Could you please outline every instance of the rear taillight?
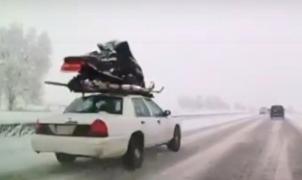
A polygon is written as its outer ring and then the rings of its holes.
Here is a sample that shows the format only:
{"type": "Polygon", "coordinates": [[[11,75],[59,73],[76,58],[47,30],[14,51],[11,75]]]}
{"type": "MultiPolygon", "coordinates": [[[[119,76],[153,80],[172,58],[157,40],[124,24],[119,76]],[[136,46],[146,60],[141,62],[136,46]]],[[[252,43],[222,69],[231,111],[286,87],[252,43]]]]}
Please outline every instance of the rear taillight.
{"type": "Polygon", "coordinates": [[[100,120],[101,119],[97,119],[90,125],[90,129],[88,134],[90,135],[88,136],[99,137],[108,137],[108,130],[107,126],[104,121],[100,120]]]}
{"type": "Polygon", "coordinates": [[[62,71],[69,72],[79,72],[81,70],[83,63],[84,65],[84,60],[80,58],[67,58],[69,59],[65,59],[64,63],[61,68],[62,71]]]}

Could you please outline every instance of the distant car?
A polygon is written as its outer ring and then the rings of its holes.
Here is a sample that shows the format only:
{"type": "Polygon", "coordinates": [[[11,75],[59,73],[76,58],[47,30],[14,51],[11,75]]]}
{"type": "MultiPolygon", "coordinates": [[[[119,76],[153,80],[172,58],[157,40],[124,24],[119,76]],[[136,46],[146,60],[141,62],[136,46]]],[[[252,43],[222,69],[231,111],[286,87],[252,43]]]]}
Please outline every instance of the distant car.
{"type": "Polygon", "coordinates": [[[150,98],[138,95],[100,95],[102,94],[83,97],[75,99],[67,108],[64,113],[57,116],[41,120],[37,123],[36,132],[31,141],[34,151],[39,152],[50,152],[55,153],[57,160],[63,164],[72,163],[76,158],[81,156],[88,157],[100,158],[123,157],[124,162],[127,167],[133,169],[138,168],[142,165],[144,148],[163,144],[167,145],[168,149],[175,152],[179,150],[181,143],[181,128],[180,123],[177,119],[169,117],[170,111],[164,111],[150,98]]]}
{"type": "Polygon", "coordinates": [[[268,109],[265,107],[261,107],[259,111],[260,116],[261,115],[264,115],[268,113],[268,109]]]}
{"type": "Polygon", "coordinates": [[[273,118],[284,118],[285,114],[284,110],[285,111],[283,106],[281,105],[273,105],[270,110],[270,117],[273,118]]]}

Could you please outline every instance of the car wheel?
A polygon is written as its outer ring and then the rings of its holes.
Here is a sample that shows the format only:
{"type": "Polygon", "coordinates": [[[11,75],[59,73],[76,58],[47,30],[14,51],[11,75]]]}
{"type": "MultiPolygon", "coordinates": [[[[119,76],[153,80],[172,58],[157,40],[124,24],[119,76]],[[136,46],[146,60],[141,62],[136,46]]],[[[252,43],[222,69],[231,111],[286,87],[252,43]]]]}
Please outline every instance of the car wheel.
{"type": "Polygon", "coordinates": [[[143,155],[143,144],[140,139],[136,137],[132,137],[130,140],[128,147],[128,149],[126,153],[123,158],[124,164],[128,169],[133,170],[141,167],[142,165],[144,156],[143,155]]]}
{"type": "Polygon", "coordinates": [[[176,126],[174,130],[174,134],[173,137],[167,145],[168,149],[175,152],[178,152],[180,148],[181,144],[181,132],[179,126],[176,126]]]}
{"type": "Polygon", "coordinates": [[[76,157],[76,156],[63,153],[55,153],[56,158],[58,161],[59,162],[64,165],[73,163],[75,161],[76,157]]]}

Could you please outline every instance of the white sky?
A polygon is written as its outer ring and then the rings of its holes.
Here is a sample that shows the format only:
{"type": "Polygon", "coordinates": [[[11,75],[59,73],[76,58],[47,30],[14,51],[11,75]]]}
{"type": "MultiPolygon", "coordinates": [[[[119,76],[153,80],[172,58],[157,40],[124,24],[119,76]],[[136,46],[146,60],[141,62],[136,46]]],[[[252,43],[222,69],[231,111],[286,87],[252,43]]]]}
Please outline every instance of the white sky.
{"type": "MultiPolygon", "coordinates": [[[[196,1],[192,0],[180,1],[144,1],[117,0],[79,1],[59,0],[55,1],[23,0],[0,0],[0,25],[7,26],[15,22],[23,24],[25,28],[34,27],[41,31],[47,31],[52,41],[53,48],[52,61],[52,67],[47,76],[47,80],[67,81],[71,75],[62,74],[59,70],[64,56],[82,54],[96,49],[96,43],[116,39],[129,41],[131,49],[144,70],[146,78],[166,87],[165,91],[157,98],[167,107],[175,107],[176,100],[179,95],[218,95],[230,102],[239,102],[250,105],[257,106],[279,103],[298,107],[302,107],[302,20],[302,1],[252,0],[248,1],[240,0],[220,0],[196,1]]],[[[45,97],[46,103],[66,104],[74,97],[68,91],[59,87],[47,87],[45,97]]]]}

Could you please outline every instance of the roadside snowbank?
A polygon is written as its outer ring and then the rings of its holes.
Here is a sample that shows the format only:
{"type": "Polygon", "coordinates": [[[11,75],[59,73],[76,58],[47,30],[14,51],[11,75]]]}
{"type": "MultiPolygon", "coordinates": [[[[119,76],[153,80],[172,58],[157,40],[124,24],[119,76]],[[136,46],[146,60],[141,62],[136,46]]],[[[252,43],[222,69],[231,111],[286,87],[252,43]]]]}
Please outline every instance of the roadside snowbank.
{"type": "Polygon", "coordinates": [[[187,118],[183,118],[182,123],[182,130],[185,131],[190,131],[196,129],[205,128],[221,124],[228,122],[235,121],[240,119],[244,119],[253,116],[250,114],[224,114],[220,115],[211,115],[205,116],[207,115],[197,117],[187,120],[185,119],[187,118]]]}

